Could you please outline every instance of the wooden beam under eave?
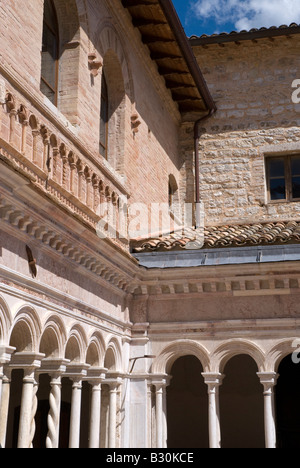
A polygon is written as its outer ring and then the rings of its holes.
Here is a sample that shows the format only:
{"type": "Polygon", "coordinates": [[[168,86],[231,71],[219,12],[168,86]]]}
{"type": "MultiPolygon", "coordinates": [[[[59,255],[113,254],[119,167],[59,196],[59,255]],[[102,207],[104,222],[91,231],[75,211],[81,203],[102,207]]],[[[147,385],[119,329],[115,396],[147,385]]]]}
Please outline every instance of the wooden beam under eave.
{"type": "Polygon", "coordinates": [[[122,0],[122,5],[123,3],[124,8],[138,7],[147,6],[153,6],[157,5],[157,1],[155,0],[122,0]]]}

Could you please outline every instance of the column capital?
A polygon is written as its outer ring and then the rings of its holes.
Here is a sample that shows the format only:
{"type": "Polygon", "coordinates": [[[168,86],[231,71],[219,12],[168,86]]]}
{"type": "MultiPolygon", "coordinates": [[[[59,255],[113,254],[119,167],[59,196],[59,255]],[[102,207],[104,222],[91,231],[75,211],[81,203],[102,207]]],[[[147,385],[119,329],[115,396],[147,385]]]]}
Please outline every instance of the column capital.
{"type": "Polygon", "coordinates": [[[151,384],[155,386],[156,387],[156,391],[159,391],[165,388],[170,385],[170,382],[172,377],[166,374],[162,374],[160,375],[156,375],[152,376],[152,379],[151,384]]]}
{"type": "Polygon", "coordinates": [[[40,368],[42,359],[46,356],[44,354],[31,352],[18,352],[13,354],[11,361],[9,365],[12,369],[20,369],[24,370],[24,378],[30,377],[34,379],[34,374],[37,369],[40,368]]]}
{"type": "Polygon", "coordinates": [[[259,376],[260,382],[264,387],[264,391],[267,392],[271,392],[273,391],[273,387],[276,386],[279,375],[275,372],[258,372],[257,374],[258,378],[259,376]]]}
{"type": "Polygon", "coordinates": [[[88,364],[82,363],[78,363],[74,362],[76,363],[71,363],[67,365],[65,375],[63,376],[70,378],[74,383],[79,382],[86,378],[87,374],[87,372],[90,367],[88,364]]]}
{"type": "Polygon", "coordinates": [[[45,373],[50,375],[51,376],[55,377],[59,377],[66,372],[66,368],[67,364],[71,361],[61,358],[62,359],[56,358],[58,359],[52,358],[46,358],[42,360],[42,361],[40,369],[37,371],[41,374],[45,373]]]}
{"type": "Polygon", "coordinates": [[[110,387],[110,391],[117,391],[123,381],[123,379],[120,375],[116,376],[110,375],[105,379],[103,383],[106,384],[110,387]]]}
{"type": "Polygon", "coordinates": [[[7,346],[0,346],[0,365],[3,364],[8,364],[11,360],[11,355],[15,352],[16,348],[7,346]]]}
{"type": "Polygon", "coordinates": [[[209,390],[213,390],[222,385],[223,379],[226,376],[220,373],[202,373],[203,379],[204,377],[205,384],[207,384],[209,388],[209,390]]]}
{"type": "Polygon", "coordinates": [[[107,372],[107,369],[98,367],[90,367],[87,372],[87,376],[85,380],[92,385],[98,385],[104,383],[107,372]]]}

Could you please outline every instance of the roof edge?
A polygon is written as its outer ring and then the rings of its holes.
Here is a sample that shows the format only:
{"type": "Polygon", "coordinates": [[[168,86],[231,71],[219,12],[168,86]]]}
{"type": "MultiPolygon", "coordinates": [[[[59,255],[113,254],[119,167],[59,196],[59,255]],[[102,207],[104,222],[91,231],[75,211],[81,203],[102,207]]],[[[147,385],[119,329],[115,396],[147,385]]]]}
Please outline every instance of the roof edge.
{"type": "Polygon", "coordinates": [[[214,34],[209,36],[205,34],[201,36],[192,35],[188,40],[191,46],[196,46],[214,44],[221,44],[231,42],[237,42],[250,40],[254,40],[264,38],[271,38],[276,37],[285,36],[289,37],[295,34],[300,34],[300,25],[292,22],[290,26],[284,25],[277,27],[273,26],[269,28],[252,29],[249,31],[244,30],[239,32],[235,31],[228,33],[214,34]]]}
{"type": "Polygon", "coordinates": [[[176,39],[192,75],[204,101],[207,107],[208,111],[216,111],[217,109],[216,105],[211,95],[206,82],[192,50],[191,45],[173,4],[171,0],[159,0],[159,3],[167,19],[176,39]]]}

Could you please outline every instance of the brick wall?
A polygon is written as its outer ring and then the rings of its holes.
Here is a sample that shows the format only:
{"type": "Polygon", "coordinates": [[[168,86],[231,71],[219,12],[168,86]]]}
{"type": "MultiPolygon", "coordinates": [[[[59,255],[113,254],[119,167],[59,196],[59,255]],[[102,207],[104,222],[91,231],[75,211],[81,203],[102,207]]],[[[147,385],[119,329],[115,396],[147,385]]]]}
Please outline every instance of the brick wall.
{"type": "MultiPolygon", "coordinates": [[[[83,172],[88,178],[94,174],[103,181],[102,166],[105,179],[111,178],[113,186],[109,192],[116,191],[115,180],[123,193],[130,193],[130,202],[168,202],[168,186],[169,174],[173,174],[179,184],[180,160],[178,146],[178,132],[180,116],[170,94],[165,87],[163,78],[158,74],[155,64],[151,61],[147,47],[142,44],[138,31],[133,27],[130,17],[119,0],[109,2],[92,0],[88,2],[71,0],[64,1],[54,0],[58,16],[60,31],[59,91],[57,108],[40,92],[42,30],[43,26],[43,0],[19,2],[13,0],[0,4],[0,55],[1,59],[0,74],[1,86],[17,100],[14,116],[9,117],[7,106],[1,105],[1,138],[8,142],[11,133],[10,124],[14,119],[14,145],[21,151],[22,126],[19,121],[18,110],[21,104],[27,110],[29,122],[35,124],[27,127],[23,153],[33,163],[33,129],[37,130],[39,138],[37,152],[42,161],[43,143],[40,132],[41,127],[48,129],[49,137],[54,134],[52,147],[64,145],[67,159],[70,151],[81,161],[86,162],[85,149],[89,156],[91,173],[83,172]],[[102,69],[100,65],[98,76],[92,76],[89,67],[89,54],[95,53],[96,61],[103,62],[103,70],[113,60],[116,79],[122,86],[124,95],[115,106],[116,115],[111,120],[113,126],[109,132],[110,156],[106,162],[99,154],[100,98],[102,69]],[[132,116],[136,116],[141,123],[136,134],[132,128],[132,116]]],[[[57,171],[63,172],[63,162],[59,161],[57,171]]],[[[63,185],[71,183],[62,180],[63,185]]],[[[115,87],[112,92],[115,98],[115,87]]],[[[81,202],[85,199],[84,193],[81,202]]]]}
{"type": "Polygon", "coordinates": [[[200,149],[201,165],[201,196],[205,203],[207,224],[251,222],[281,219],[292,219],[299,216],[300,203],[282,203],[276,204],[268,203],[266,191],[265,168],[264,159],[266,154],[285,154],[300,151],[300,107],[292,103],[292,81],[299,78],[300,50],[300,38],[296,35],[291,39],[280,37],[273,40],[263,39],[256,41],[243,41],[239,45],[232,42],[222,46],[215,44],[204,47],[198,46],[193,49],[218,108],[216,115],[204,124],[201,133],[200,149]]]}

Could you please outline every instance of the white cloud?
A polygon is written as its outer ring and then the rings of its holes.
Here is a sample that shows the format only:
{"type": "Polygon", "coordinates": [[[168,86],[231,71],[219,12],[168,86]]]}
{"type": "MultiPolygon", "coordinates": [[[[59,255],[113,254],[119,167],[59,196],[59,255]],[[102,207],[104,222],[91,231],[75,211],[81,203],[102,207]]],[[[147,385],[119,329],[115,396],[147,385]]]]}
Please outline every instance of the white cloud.
{"type": "Polygon", "coordinates": [[[199,18],[206,19],[213,19],[219,26],[228,22],[234,23],[237,30],[275,26],[279,26],[283,24],[289,25],[291,22],[300,23],[300,0],[198,0],[193,2],[193,11],[199,18]]]}

